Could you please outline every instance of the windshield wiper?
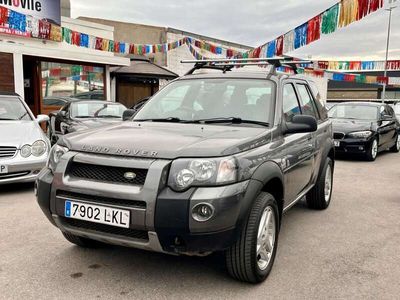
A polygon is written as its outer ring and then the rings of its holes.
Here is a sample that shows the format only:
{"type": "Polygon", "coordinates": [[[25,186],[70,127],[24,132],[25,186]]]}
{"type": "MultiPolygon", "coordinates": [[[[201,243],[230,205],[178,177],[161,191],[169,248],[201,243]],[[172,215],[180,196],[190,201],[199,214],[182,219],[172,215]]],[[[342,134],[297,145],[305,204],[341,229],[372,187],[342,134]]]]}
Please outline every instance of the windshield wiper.
{"type": "Polygon", "coordinates": [[[134,122],[170,122],[174,123],[187,122],[182,120],[176,117],[169,117],[167,118],[158,118],[150,119],[133,119],[134,122]]]}
{"type": "Polygon", "coordinates": [[[97,116],[97,118],[121,118],[121,116],[113,115],[104,115],[100,116],[97,116]]]}
{"type": "Polygon", "coordinates": [[[249,120],[233,117],[230,117],[226,118],[221,118],[203,119],[191,121],[194,123],[213,124],[223,123],[242,124],[246,123],[247,124],[253,124],[262,126],[267,127],[268,127],[271,125],[267,122],[257,121],[253,120],[249,120]]]}

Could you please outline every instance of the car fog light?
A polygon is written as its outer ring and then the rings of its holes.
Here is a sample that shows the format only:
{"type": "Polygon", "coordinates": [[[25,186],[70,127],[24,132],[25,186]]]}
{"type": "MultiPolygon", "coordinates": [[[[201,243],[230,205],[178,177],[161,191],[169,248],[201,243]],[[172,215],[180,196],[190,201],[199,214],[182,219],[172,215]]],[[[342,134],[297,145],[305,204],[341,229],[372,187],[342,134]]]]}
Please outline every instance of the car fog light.
{"type": "Polygon", "coordinates": [[[206,203],[200,203],[193,207],[192,211],[192,215],[193,219],[199,222],[205,222],[209,220],[213,217],[215,208],[210,204],[206,203]]]}

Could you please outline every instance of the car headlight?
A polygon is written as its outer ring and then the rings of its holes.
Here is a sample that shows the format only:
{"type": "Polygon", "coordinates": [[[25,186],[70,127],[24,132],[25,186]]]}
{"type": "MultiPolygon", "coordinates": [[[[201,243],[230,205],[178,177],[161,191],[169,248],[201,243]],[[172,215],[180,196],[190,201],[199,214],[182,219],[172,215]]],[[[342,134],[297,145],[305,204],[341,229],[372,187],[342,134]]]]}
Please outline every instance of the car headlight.
{"type": "Polygon", "coordinates": [[[21,156],[25,158],[29,157],[32,153],[32,149],[30,145],[24,145],[20,150],[20,152],[21,156]]]}
{"type": "Polygon", "coordinates": [[[168,183],[171,188],[177,191],[182,191],[187,189],[192,186],[203,186],[222,185],[232,183],[237,180],[237,169],[238,169],[236,161],[232,156],[228,158],[206,159],[178,159],[173,162],[170,171],[168,183]]]}
{"type": "Polygon", "coordinates": [[[43,155],[47,150],[47,146],[45,142],[40,140],[37,140],[31,147],[32,155],[36,157],[39,157],[43,155]]]}
{"type": "Polygon", "coordinates": [[[56,168],[58,163],[59,163],[62,156],[70,150],[67,148],[56,144],[56,145],[53,146],[50,152],[47,164],[47,167],[51,169],[54,172],[56,168]]]}
{"type": "Polygon", "coordinates": [[[354,138],[367,138],[371,136],[373,134],[372,131],[359,131],[357,132],[353,132],[348,134],[349,137],[354,138]]]}

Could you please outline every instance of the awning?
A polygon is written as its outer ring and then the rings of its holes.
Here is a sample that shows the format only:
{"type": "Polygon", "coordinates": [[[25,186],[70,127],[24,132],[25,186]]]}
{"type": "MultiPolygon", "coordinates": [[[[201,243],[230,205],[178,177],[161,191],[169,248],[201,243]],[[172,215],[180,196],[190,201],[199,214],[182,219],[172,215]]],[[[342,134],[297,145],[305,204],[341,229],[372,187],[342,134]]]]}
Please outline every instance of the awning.
{"type": "Polygon", "coordinates": [[[112,76],[116,77],[120,76],[124,76],[144,78],[172,79],[179,77],[176,73],[169,71],[169,70],[151,62],[147,58],[143,57],[144,58],[135,58],[131,59],[130,66],[118,67],[114,67],[110,68],[111,77],[112,76]]]}

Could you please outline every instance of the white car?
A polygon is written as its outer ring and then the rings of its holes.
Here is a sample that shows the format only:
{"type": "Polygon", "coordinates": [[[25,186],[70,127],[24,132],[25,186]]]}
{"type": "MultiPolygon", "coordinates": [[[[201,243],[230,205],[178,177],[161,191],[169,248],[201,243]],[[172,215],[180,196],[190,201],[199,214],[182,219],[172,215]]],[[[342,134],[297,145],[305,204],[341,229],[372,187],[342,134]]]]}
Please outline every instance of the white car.
{"type": "Polygon", "coordinates": [[[44,115],[39,115],[35,118],[26,103],[16,94],[9,94],[1,92],[0,95],[0,185],[19,182],[33,182],[41,170],[46,164],[50,148],[50,142],[39,125],[40,123],[48,121],[48,116],[44,115]]]}

